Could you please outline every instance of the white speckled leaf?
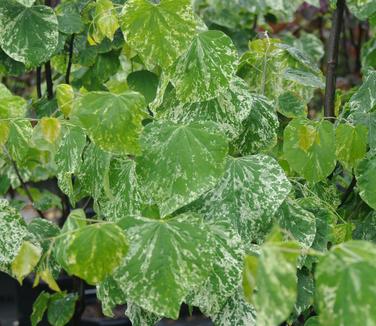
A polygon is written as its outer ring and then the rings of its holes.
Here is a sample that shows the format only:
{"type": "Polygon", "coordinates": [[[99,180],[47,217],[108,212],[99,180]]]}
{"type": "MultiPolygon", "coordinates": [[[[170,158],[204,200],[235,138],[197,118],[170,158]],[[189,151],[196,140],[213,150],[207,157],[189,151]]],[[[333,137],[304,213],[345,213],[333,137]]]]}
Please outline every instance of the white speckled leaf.
{"type": "Polygon", "coordinates": [[[306,119],[294,119],[289,123],[284,132],[284,140],[283,149],[285,157],[291,168],[304,177],[308,181],[315,182],[321,181],[331,173],[335,167],[336,162],[335,147],[335,134],[333,124],[326,120],[318,121],[314,121],[306,119]]]}
{"type": "Polygon", "coordinates": [[[131,91],[127,91],[119,95],[106,92],[92,92],[83,96],[78,103],[72,114],[72,118],[78,119],[81,125],[87,132],[90,137],[95,144],[104,150],[121,154],[138,154],[140,150],[138,139],[142,129],[142,121],[146,116],[146,106],[144,98],[141,94],[131,91]]]}
{"type": "Polygon", "coordinates": [[[376,248],[374,244],[364,241],[350,241],[334,247],[320,262],[317,267],[315,276],[316,282],[316,296],[318,304],[320,325],[333,326],[348,325],[350,320],[353,326],[376,325],[376,280],[374,276],[376,273],[376,248]]]}
{"type": "Polygon", "coordinates": [[[127,308],[125,313],[131,321],[132,322],[132,326],[154,326],[161,318],[154,314],[145,310],[138,306],[132,303],[128,302],[127,304],[127,308]]]}
{"type": "Polygon", "coordinates": [[[256,313],[254,307],[247,302],[245,300],[241,289],[237,289],[231,297],[228,298],[223,306],[221,311],[216,315],[211,317],[215,326],[256,326],[256,313]]]}
{"type": "Polygon", "coordinates": [[[240,287],[243,264],[243,258],[245,254],[241,239],[237,233],[228,222],[217,220],[209,222],[208,224],[214,236],[215,246],[215,259],[210,277],[201,285],[198,291],[194,293],[192,300],[188,301],[194,306],[199,307],[202,312],[207,316],[213,316],[217,315],[221,312],[222,308],[234,293],[240,287]]]}
{"type": "Polygon", "coordinates": [[[0,270],[7,273],[11,273],[10,267],[18,252],[24,240],[29,234],[27,229],[26,224],[20,215],[16,211],[14,208],[10,207],[8,202],[4,199],[0,199],[0,270]]]}
{"type": "Polygon", "coordinates": [[[92,143],[85,149],[83,157],[84,157],[83,162],[79,170],[76,174],[77,178],[77,182],[80,184],[82,192],[86,195],[88,195],[96,199],[100,198],[103,190],[105,180],[108,176],[108,173],[111,159],[111,155],[107,152],[103,151],[98,147],[92,143]]]}
{"type": "Polygon", "coordinates": [[[233,227],[238,231],[242,238],[246,243],[262,241],[265,235],[268,231],[274,214],[290,192],[291,186],[281,167],[274,158],[264,155],[256,155],[238,158],[229,157],[227,161],[226,171],[224,175],[217,185],[211,190],[200,198],[198,202],[200,206],[199,211],[208,220],[214,220],[223,218],[232,223],[233,227]]]}
{"type": "Polygon", "coordinates": [[[151,69],[156,64],[160,65],[164,69],[168,68],[189,45],[195,33],[196,24],[190,0],[161,0],[159,4],[155,4],[148,0],[128,0],[123,10],[121,21],[121,27],[126,41],[132,49],[138,52],[148,68],[151,69]]]}
{"type": "MultiPolygon", "coordinates": [[[[116,225],[111,223],[102,223],[86,224],[84,220],[81,225],[65,235],[63,239],[58,241],[56,245],[60,247],[56,249],[56,257],[58,261],[65,269],[69,273],[77,276],[84,280],[90,284],[97,284],[104,280],[120,263],[127,252],[128,246],[124,231],[116,225]]],[[[62,234],[68,231],[63,228],[62,234]]]]}
{"type": "Polygon", "coordinates": [[[216,123],[207,122],[182,125],[169,122],[155,122],[146,126],[141,139],[143,154],[137,160],[137,173],[140,177],[145,190],[160,207],[161,216],[165,216],[196,199],[202,194],[213,187],[223,174],[228,146],[225,136],[219,133],[216,123]]]}
{"type": "Polygon", "coordinates": [[[238,138],[232,144],[235,148],[238,151],[243,155],[255,154],[261,151],[265,151],[273,147],[277,141],[277,132],[279,124],[277,114],[271,102],[264,97],[259,95],[253,94],[252,97],[252,108],[249,115],[242,125],[242,131],[238,138]]]}
{"type": "MultiPolygon", "coordinates": [[[[376,2],[373,0],[348,0],[347,2],[347,6],[348,6],[350,11],[360,20],[365,20],[371,16],[376,13],[376,2]]],[[[333,2],[333,0],[330,1],[333,2]]]]}
{"type": "Polygon", "coordinates": [[[283,242],[281,233],[274,233],[271,238],[261,247],[261,251],[256,267],[253,263],[249,265],[246,256],[243,282],[245,282],[245,286],[252,288],[254,286],[246,283],[251,278],[247,277],[248,272],[256,276],[256,281],[255,285],[257,289],[254,293],[249,292],[247,299],[254,304],[256,311],[257,319],[257,325],[278,325],[288,318],[293,309],[297,296],[297,269],[296,267],[299,254],[299,245],[295,242],[283,242]]]}
{"type": "Polygon", "coordinates": [[[229,139],[231,140],[239,136],[243,128],[242,122],[250,115],[250,111],[254,108],[255,104],[254,95],[250,93],[248,87],[244,81],[239,78],[235,77],[230,84],[228,90],[214,99],[205,102],[189,103],[182,103],[177,99],[175,90],[171,89],[164,96],[164,101],[158,109],[157,115],[159,118],[178,123],[187,123],[199,121],[212,121],[217,123],[222,131],[225,132],[229,139]]]}
{"type": "Polygon", "coordinates": [[[126,303],[126,298],[124,293],[121,289],[118,284],[111,275],[104,279],[104,281],[100,283],[97,287],[97,297],[101,302],[102,311],[105,316],[112,317],[114,316],[113,309],[118,305],[126,303]]]}
{"type": "Polygon", "coordinates": [[[360,88],[356,92],[350,99],[349,103],[351,111],[366,112],[370,112],[376,105],[376,71],[369,73],[360,88]]]}
{"type": "Polygon", "coordinates": [[[209,100],[215,98],[225,91],[228,87],[235,74],[238,57],[236,49],[231,39],[222,32],[212,30],[199,33],[195,37],[186,53],[181,56],[173,66],[171,74],[171,83],[175,86],[177,98],[183,102],[200,102],[209,100]]]}
{"type": "Polygon", "coordinates": [[[353,126],[349,124],[339,124],[336,129],[336,155],[338,160],[347,167],[351,168],[355,167],[358,161],[364,158],[367,150],[367,141],[368,131],[366,127],[362,125],[353,126]]]}
{"type": "Polygon", "coordinates": [[[58,148],[55,156],[55,160],[59,173],[73,173],[77,172],[79,168],[82,163],[82,153],[86,145],[86,136],[82,129],[78,127],[68,124],[62,124],[62,135],[60,144],[58,148]]]}
{"type": "Polygon", "coordinates": [[[0,45],[4,52],[14,60],[23,62],[28,66],[34,67],[48,60],[53,54],[58,44],[58,23],[57,18],[52,9],[46,6],[42,5],[27,7],[14,0],[2,0],[0,3],[0,34],[0,45]]]}
{"type": "Polygon", "coordinates": [[[356,177],[358,186],[360,191],[359,194],[364,201],[371,207],[376,210],[376,186],[375,188],[376,182],[376,151],[370,151],[367,155],[359,164],[355,172],[356,177]]]}
{"type": "Polygon", "coordinates": [[[100,198],[99,203],[101,213],[105,216],[107,220],[113,221],[117,221],[123,217],[129,215],[136,215],[140,214],[140,210],[141,196],[138,189],[138,183],[136,175],[136,164],[134,160],[122,158],[113,158],[110,164],[108,176],[108,186],[104,188],[104,195],[100,198]]]}
{"type": "Polygon", "coordinates": [[[166,220],[158,220],[139,217],[126,217],[119,223],[126,231],[130,240],[130,250],[122,265],[114,272],[113,276],[124,292],[129,301],[155,314],[177,319],[179,314],[180,306],[189,292],[197,288],[210,274],[215,257],[214,252],[214,242],[209,228],[203,224],[201,217],[193,213],[188,213],[166,220]]]}
{"type": "Polygon", "coordinates": [[[316,232],[316,219],[314,214],[304,209],[293,199],[287,198],[284,203],[280,206],[276,213],[275,218],[277,222],[282,229],[286,231],[304,248],[310,248],[315,238],[316,232]]]}

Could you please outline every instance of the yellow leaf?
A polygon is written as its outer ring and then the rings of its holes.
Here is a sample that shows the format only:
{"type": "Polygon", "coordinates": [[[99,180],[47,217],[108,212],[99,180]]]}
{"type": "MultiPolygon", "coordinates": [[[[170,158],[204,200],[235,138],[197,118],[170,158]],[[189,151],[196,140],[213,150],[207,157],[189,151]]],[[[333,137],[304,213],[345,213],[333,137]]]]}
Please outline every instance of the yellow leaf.
{"type": "Polygon", "coordinates": [[[60,135],[61,129],[61,125],[59,120],[55,118],[43,117],[39,123],[43,137],[46,140],[50,143],[54,143],[58,138],[60,135]]]}
{"type": "Polygon", "coordinates": [[[69,84],[59,84],[56,89],[56,96],[58,105],[65,117],[68,117],[73,108],[74,94],[74,92],[72,88],[69,84]]]}
{"type": "Polygon", "coordinates": [[[17,279],[21,283],[26,276],[32,272],[35,267],[38,263],[41,256],[42,250],[41,248],[36,246],[28,241],[24,241],[21,246],[17,255],[11,265],[11,269],[13,274],[17,279]]]}
{"type": "Polygon", "coordinates": [[[47,283],[49,287],[53,290],[57,292],[61,292],[61,290],[53,277],[50,271],[49,270],[45,270],[39,273],[39,274],[42,280],[47,283]]]}
{"type": "Polygon", "coordinates": [[[9,122],[7,121],[0,121],[0,146],[4,145],[7,141],[9,136],[9,122]]]}
{"type": "Polygon", "coordinates": [[[316,128],[310,125],[304,125],[299,128],[299,148],[305,151],[306,151],[313,145],[316,140],[317,132],[316,128]]]}

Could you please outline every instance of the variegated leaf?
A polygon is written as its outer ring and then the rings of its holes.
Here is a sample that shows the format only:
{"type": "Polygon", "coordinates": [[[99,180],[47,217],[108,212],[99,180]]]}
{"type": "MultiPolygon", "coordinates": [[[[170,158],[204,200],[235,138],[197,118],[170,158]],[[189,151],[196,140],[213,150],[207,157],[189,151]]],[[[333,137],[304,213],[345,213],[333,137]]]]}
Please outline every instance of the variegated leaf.
{"type": "Polygon", "coordinates": [[[356,177],[358,186],[360,191],[359,194],[364,201],[371,207],[376,210],[376,190],[375,186],[376,178],[376,152],[375,150],[368,153],[366,157],[360,162],[355,172],[356,177]]]}
{"type": "Polygon", "coordinates": [[[155,314],[177,319],[181,304],[190,291],[197,289],[200,285],[210,274],[215,257],[214,250],[214,242],[209,228],[203,224],[201,217],[192,212],[169,219],[151,219],[140,217],[126,217],[118,223],[126,230],[130,241],[130,250],[122,265],[114,272],[113,276],[125,294],[129,301],[155,314]]]}
{"type": "Polygon", "coordinates": [[[335,135],[333,125],[329,121],[323,120],[318,122],[306,119],[294,119],[289,123],[284,132],[284,141],[283,148],[284,154],[291,168],[304,177],[307,181],[314,182],[321,181],[331,173],[335,167],[336,162],[335,147],[335,135]]]}
{"type": "Polygon", "coordinates": [[[131,0],[126,3],[122,13],[121,26],[126,42],[130,45],[130,47],[139,53],[150,71],[156,63],[165,69],[168,68],[189,45],[195,33],[196,24],[192,9],[190,0],[161,0],[158,4],[150,2],[149,0],[131,0]]]}
{"type": "Polygon", "coordinates": [[[0,4],[0,29],[2,32],[0,35],[0,46],[12,59],[23,62],[28,66],[34,67],[48,60],[53,54],[58,44],[58,22],[53,10],[49,7],[43,5],[39,5],[28,7],[21,4],[15,0],[3,0],[0,4]]]}
{"type": "Polygon", "coordinates": [[[78,119],[80,125],[85,129],[92,140],[95,144],[104,150],[121,154],[139,154],[140,148],[138,141],[139,136],[142,130],[142,121],[147,115],[145,110],[146,106],[144,98],[141,94],[131,91],[127,91],[119,95],[106,92],[90,92],[83,96],[78,103],[72,114],[72,119],[78,119]]]}
{"type": "Polygon", "coordinates": [[[320,325],[334,326],[347,325],[350,320],[352,325],[356,326],[376,324],[376,280],[374,276],[376,272],[376,248],[374,244],[364,241],[350,241],[334,247],[320,262],[317,267],[315,276],[317,289],[316,296],[318,304],[320,325]]]}
{"type": "Polygon", "coordinates": [[[153,122],[145,127],[141,140],[143,151],[142,156],[137,159],[137,173],[146,191],[159,206],[161,215],[165,216],[196,199],[202,194],[212,188],[223,174],[228,145],[225,136],[220,133],[216,124],[210,122],[194,123],[184,125],[167,122],[153,122]]]}
{"type": "Polygon", "coordinates": [[[237,53],[231,39],[222,32],[213,30],[202,32],[196,35],[186,53],[181,56],[173,66],[171,74],[171,81],[175,88],[177,98],[184,103],[200,102],[212,99],[225,92],[229,85],[235,74],[237,62],[237,53]]]}
{"type": "Polygon", "coordinates": [[[247,243],[263,241],[264,237],[269,230],[271,225],[272,218],[278,208],[282,203],[290,192],[291,186],[279,164],[271,157],[264,155],[249,156],[237,158],[229,157],[227,161],[226,171],[224,175],[217,185],[211,190],[200,198],[195,205],[198,205],[198,211],[208,220],[215,220],[223,218],[230,222],[239,233],[244,241],[247,243]]]}

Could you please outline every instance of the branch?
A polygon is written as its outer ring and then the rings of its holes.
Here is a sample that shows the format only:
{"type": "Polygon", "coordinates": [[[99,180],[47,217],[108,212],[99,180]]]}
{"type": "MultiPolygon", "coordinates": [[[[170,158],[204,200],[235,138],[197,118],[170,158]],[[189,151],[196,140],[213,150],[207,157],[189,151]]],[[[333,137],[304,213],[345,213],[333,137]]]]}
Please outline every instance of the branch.
{"type": "Polygon", "coordinates": [[[47,95],[48,99],[52,99],[53,97],[53,87],[52,74],[50,61],[47,61],[45,64],[45,72],[47,88],[47,95]]]}
{"type": "Polygon", "coordinates": [[[42,76],[41,68],[40,66],[36,68],[36,81],[37,93],[37,97],[40,99],[42,96],[42,88],[41,90],[42,76]]]}
{"type": "Polygon", "coordinates": [[[331,117],[335,117],[335,102],[336,80],[336,71],[338,60],[338,55],[340,36],[343,20],[345,4],[345,0],[337,0],[337,7],[333,15],[332,22],[332,26],[330,34],[328,49],[327,71],[326,80],[326,85],[324,105],[324,115],[328,120],[332,122],[335,120],[331,117]]]}
{"type": "Polygon", "coordinates": [[[73,51],[74,43],[75,34],[72,34],[69,45],[69,54],[67,67],[65,79],[66,84],[69,84],[70,82],[70,75],[72,64],[73,51]]]}

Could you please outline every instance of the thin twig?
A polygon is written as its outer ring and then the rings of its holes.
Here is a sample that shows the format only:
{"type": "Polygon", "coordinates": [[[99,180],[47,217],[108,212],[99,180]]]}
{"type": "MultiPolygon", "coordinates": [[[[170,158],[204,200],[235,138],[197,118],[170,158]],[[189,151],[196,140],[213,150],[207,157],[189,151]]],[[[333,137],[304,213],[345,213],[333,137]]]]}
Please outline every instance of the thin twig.
{"type": "Polygon", "coordinates": [[[73,50],[74,46],[74,42],[75,34],[72,34],[69,44],[69,48],[68,59],[67,68],[65,78],[66,85],[70,83],[70,75],[72,64],[73,50]]]}
{"type": "Polygon", "coordinates": [[[13,159],[10,158],[11,163],[14,169],[18,179],[22,186],[25,192],[25,193],[40,217],[43,218],[45,218],[42,211],[35,207],[35,203],[33,198],[29,190],[20,173],[16,163],[13,159]]]}
{"type": "Polygon", "coordinates": [[[335,102],[336,80],[336,71],[338,60],[338,55],[340,36],[342,28],[345,4],[345,0],[337,0],[337,7],[333,15],[332,22],[332,26],[330,34],[328,49],[327,71],[326,74],[326,85],[324,105],[324,115],[329,121],[334,122],[335,110],[335,102]]]}

